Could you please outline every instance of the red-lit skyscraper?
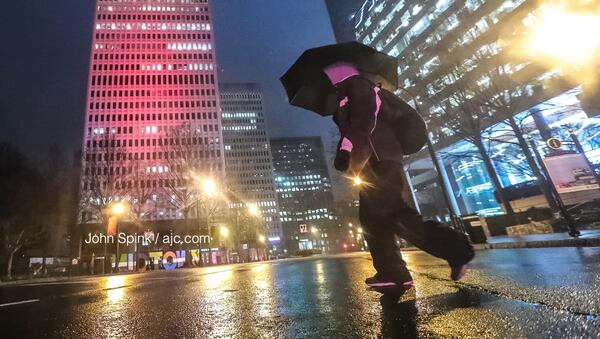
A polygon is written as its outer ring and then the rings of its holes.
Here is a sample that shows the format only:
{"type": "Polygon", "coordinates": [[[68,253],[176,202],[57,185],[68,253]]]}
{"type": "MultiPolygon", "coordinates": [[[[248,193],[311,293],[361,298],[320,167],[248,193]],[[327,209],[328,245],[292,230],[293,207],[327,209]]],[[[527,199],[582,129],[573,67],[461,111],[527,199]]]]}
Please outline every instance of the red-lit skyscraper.
{"type": "Polygon", "coordinates": [[[81,215],[81,222],[99,221],[106,210],[116,201],[127,201],[131,207],[131,215],[137,218],[152,220],[188,218],[195,213],[193,206],[196,181],[207,176],[220,181],[224,171],[222,136],[219,109],[219,98],[210,10],[208,0],[97,0],[92,46],[83,143],[82,179],[81,184],[83,207],[81,215]]]}

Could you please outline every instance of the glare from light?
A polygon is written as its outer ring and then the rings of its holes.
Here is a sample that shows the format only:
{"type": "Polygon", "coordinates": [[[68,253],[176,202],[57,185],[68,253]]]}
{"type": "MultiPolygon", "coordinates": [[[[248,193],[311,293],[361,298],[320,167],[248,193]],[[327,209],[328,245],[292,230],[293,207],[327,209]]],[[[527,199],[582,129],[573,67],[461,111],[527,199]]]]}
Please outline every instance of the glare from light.
{"type": "Polygon", "coordinates": [[[126,209],[126,208],[124,204],[119,202],[119,203],[114,204],[111,210],[114,215],[120,215],[124,213],[126,209]]]}
{"type": "Polygon", "coordinates": [[[534,26],[525,47],[535,54],[542,54],[559,60],[564,62],[575,63],[583,62],[596,56],[596,52],[600,46],[600,15],[577,13],[573,13],[554,7],[543,9],[537,21],[533,24],[534,26]]]}
{"type": "Polygon", "coordinates": [[[312,233],[317,233],[318,231],[318,229],[314,227],[312,227],[311,230],[312,233]]]}
{"type": "Polygon", "coordinates": [[[105,287],[107,294],[108,299],[110,303],[114,303],[120,301],[123,297],[125,293],[124,288],[127,287],[126,282],[126,276],[112,276],[107,278],[106,282],[105,287]]]}
{"type": "Polygon", "coordinates": [[[255,215],[255,216],[260,214],[260,212],[259,208],[255,205],[250,205],[249,207],[248,205],[248,210],[251,215],[255,215]]]}
{"type": "Polygon", "coordinates": [[[213,181],[209,180],[204,180],[202,183],[202,190],[207,194],[211,195],[215,193],[216,193],[217,189],[216,185],[213,181]]]}
{"type": "Polygon", "coordinates": [[[353,178],[353,184],[356,186],[360,186],[363,182],[361,178],[357,176],[353,178]]]}
{"type": "Polygon", "coordinates": [[[264,243],[266,239],[264,235],[260,235],[259,237],[259,241],[263,243],[264,243]]]}
{"type": "Polygon", "coordinates": [[[220,235],[223,237],[228,237],[230,232],[229,233],[229,229],[225,227],[221,227],[220,230],[220,235]]]}

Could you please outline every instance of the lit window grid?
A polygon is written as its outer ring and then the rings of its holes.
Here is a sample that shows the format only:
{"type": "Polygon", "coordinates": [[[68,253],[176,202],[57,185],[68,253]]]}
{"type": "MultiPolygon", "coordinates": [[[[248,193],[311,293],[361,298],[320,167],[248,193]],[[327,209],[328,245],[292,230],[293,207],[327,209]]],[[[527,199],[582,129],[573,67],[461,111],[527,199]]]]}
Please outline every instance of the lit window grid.
{"type": "Polygon", "coordinates": [[[243,85],[239,89],[234,85],[224,86],[221,92],[221,116],[223,127],[223,135],[225,146],[225,162],[228,182],[234,192],[241,195],[243,199],[257,205],[261,210],[261,215],[267,224],[269,238],[283,238],[276,193],[273,178],[273,169],[271,151],[269,146],[265,120],[262,110],[262,93],[258,90],[245,89],[243,85]],[[261,200],[266,197],[267,201],[261,200]]]}
{"type": "MultiPolygon", "coordinates": [[[[212,35],[210,31],[209,10],[205,0],[164,1],[170,4],[169,9],[161,10],[155,6],[148,6],[155,15],[163,15],[167,12],[198,13],[204,14],[177,18],[181,25],[176,25],[170,30],[161,28],[160,34],[148,29],[136,30],[123,25],[111,32],[103,32],[102,21],[108,18],[116,20],[140,16],[138,7],[130,6],[134,1],[124,1],[120,3],[98,0],[95,29],[93,39],[83,147],[85,159],[90,159],[93,152],[92,143],[109,134],[126,147],[129,158],[153,154],[160,150],[155,143],[171,127],[188,123],[200,133],[204,146],[197,152],[208,157],[216,169],[223,171],[221,126],[219,117],[218,92],[212,48],[212,35]],[[167,71],[173,80],[186,78],[187,84],[180,80],[178,85],[170,84],[139,85],[139,80],[142,76],[155,79],[161,71],[164,79],[167,71]],[[183,40],[182,48],[177,44],[175,49],[178,53],[170,52],[173,48],[161,43],[161,37],[183,40]],[[137,84],[130,83],[123,85],[123,79],[136,79],[137,84]],[[191,37],[198,39],[198,43],[184,42],[191,37]],[[198,80],[193,83],[192,79],[201,79],[204,84],[199,86],[198,80]],[[185,32],[194,28],[203,32],[185,32]],[[101,77],[105,80],[101,83],[93,82],[101,77]],[[150,56],[160,62],[149,62],[150,56]],[[106,3],[114,3],[109,6],[100,5],[106,3]],[[194,22],[200,18],[204,23],[194,22]],[[180,119],[172,119],[174,114],[180,119]],[[177,62],[166,62],[170,59],[177,62]]],[[[148,174],[165,173],[172,169],[146,157],[148,174]]],[[[97,161],[85,160],[82,167],[97,166],[97,161]]],[[[178,216],[175,211],[160,211],[161,215],[178,216]]],[[[136,1],[139,5],[144,1],[136,1]]]]}

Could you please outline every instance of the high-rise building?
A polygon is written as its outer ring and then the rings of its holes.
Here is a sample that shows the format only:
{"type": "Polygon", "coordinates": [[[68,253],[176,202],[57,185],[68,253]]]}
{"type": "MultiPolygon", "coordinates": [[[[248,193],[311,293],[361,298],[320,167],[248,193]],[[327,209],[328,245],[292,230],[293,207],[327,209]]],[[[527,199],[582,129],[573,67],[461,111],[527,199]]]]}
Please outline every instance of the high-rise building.
{"type": "Polygon", "coordinates": [[[223,139],[225,159],[225,167],[227,174],[227,182],[231,190],[238,199],[232,203],[232,208],[247,208],[254,205],[261,211],[260,215],[266,224],[268,241],[274,246],[273,250],[278,251],[282,236],[282,229],[279,214],[278,202],[273,175],[273,162],[267,129],[265,113],[263,112],[262,93],[260,86],[254,83],[231,83],[227,84],[220,84],[223,132],[223,139]]]}
{"type": "Polygon", "coordinates": [[[289,252],[293,253],[299,250],[311,250],[315,249],[327,252],[339,250],[339,243],[337,239],[337,227],[331,182],[325,158],[324,148],[320,137],[295,137],[293,138],[276,138],[271,140],[276,187],[279,201],[281,221],[283,226],[283,233],[286,247],[289,252]]]}
{"type": "Polygon", "coordinates": [[[331,21],[334,34],[337,42],[344,42],[353,41],[356,39],[355,34],[355,27],[356,23],[355,16],[361,7],[366,5],[363,0],[346,0],[342,1],[338,0],[325,0],[329,16],[331,21]]]}
{"type": "MultiPolygon", "coordinates": [[[[498,185],[503,187],[535,184],[537,177],[533,171],[536,166],[524,154],[530,136],[537,142],[542,153],[551,153],[544,141],[553,136],[563,140],[570,140],[567,125],[579,131],[587,155],[594,163],[600,163],[600,147],[593,139],[598,130],[598,118],[587,119],[576,96],[582,91],[580,87],[566,80],[560,68],[546,66],[514,53],[515,42],[511,38],[515,32],[527,32],[542,13],[539,2],[524,0],[434,0],[430,1],[380,0],[366,0],[355,15],[355,34],[358,41],[398,58],[400,87],[398,94],[417,106],[428,122],[433,141],[441,156],[443,180],[447,182],[452,207],[459,214],[493,215],[503,213],[494,193],[498,185]],[[468,135],[479,136],[488,141],[483,147],[476,147],[468,135]],[[472,114],[461,114],[473,107],[482,109],[472,114]],[[522,131],[526,137],[520,140],[516,137],[522,131]],[[491,166],[483,160],[489,155],[491,166]]],[[[433,217],[445,218],[446,209],[438,203],[443,200],[430,157],[424,152],[412,157],[407,164],[416,196],[423,213],[433,217]]]]}
{"type": "Polygon", "coordinates": [[[223,175],[224,165],[217,76],[214,52],[214,40],[208,0],[97,0],[92,41],[85,121],[81,188],[83,200],[82,222],[95,222],[100,220],[108,206],[117,201],[127,201],[136,218],[150,220],[170,220],[191,218],[195,212],[193,202],[197,178],[209,177],[219,180],[223,175]]]}

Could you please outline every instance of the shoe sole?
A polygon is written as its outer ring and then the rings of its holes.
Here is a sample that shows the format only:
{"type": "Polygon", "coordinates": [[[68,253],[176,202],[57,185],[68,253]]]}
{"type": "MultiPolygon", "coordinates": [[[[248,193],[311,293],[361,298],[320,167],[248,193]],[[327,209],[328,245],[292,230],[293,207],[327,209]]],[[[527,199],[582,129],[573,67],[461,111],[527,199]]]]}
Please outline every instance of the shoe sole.
{"type": "MultiPolygon", "coordinates": [[[[375,283],[367,284],[368,286],[373,287],[392,287],[399,286],[399,284],[394,282],[382,282],[380,283],[375,283]]],[[[413,283],[413,281],[410,281],[402,283],[402,286],[407,287],[412,287],[413,283]]]]}

